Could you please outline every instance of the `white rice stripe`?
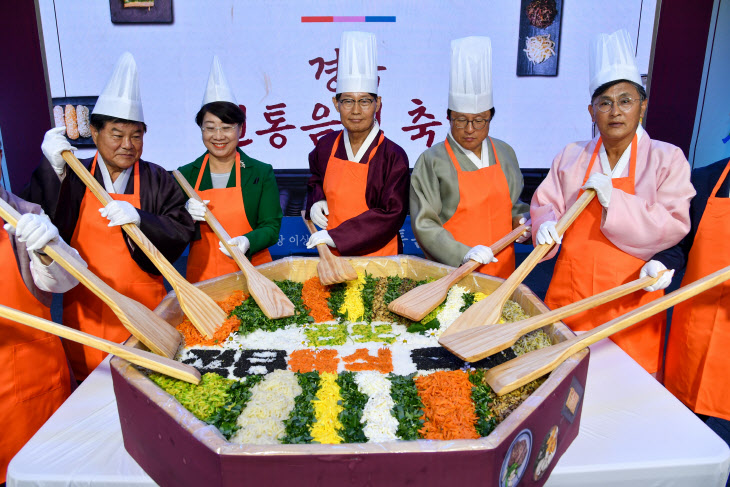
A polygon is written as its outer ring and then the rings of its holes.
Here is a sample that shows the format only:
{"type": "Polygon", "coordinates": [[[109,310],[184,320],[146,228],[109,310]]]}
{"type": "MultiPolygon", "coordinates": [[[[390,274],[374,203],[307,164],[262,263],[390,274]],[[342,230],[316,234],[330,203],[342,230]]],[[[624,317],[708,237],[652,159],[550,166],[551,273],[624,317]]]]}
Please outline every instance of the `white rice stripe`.
{"type": "Polygon", "coordinates": [[[462,313],[459,311],[464,304],[463,295],[468,291],[463,287],[456,285],[449,290],[443,309],[438,313],[437,318],[440,324],[440,327],[437,333],[438,336],[445,331],[462,313]]]}
{"type": "Polygon", "coordinates": [[[270,374],[261,382],[251,389],[251,398],[237,420],[237,424],[241,427],[231,440],[231,442],[241,444],[276,444],[285,434],[285,427],[284,422],[289,416],[294,407],[294,398],[303,392],[295,375],[292,371],[276,370],[270,374]]]}
{"type": "Polygon", "coordinates": [[[394,405],[394,402],[390,395],[391,389],[391,382],[383,375],[375,371],[367,371],[355,374],[355,381],[360,392],[368,396],[368,401],[364,407],[361,422],[365,424],[363,431],[369,441],[374,442],[390,441],[397,440],[396,432],[398,425],[397,419],[392,416],[390,412],[394,405]]]}

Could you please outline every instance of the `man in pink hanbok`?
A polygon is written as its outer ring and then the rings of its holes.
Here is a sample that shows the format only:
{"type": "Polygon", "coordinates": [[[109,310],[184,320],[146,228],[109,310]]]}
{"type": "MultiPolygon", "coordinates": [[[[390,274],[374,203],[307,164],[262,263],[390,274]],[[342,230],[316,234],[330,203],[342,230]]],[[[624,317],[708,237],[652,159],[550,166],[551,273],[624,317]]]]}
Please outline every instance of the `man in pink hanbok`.
{"type": "MultiPolygon", "coordinates": [[[[610,35],[602,34],[591,44],[589,90],[592,96],[588,110],[601,135],[593,140],[569,144],[555,157],[549,174],[534,194],[531,205],[535,244],[560,243],[560,252],[545,301],[552,308],[561,307],[648,274],[655,277],[663,267],[656,261],[646,265],[654,254],[678,243],[690,231],[689,205],[695,191],[690,181],[690,167],[680,148],[650,138],[640,124],[647,107],[647,99],[634,58],[634,51],[628,32],[621,30],[610,35]],[[557,221],[587,188],[595,189],[597,196],[560,238],[555,227],[557,221]]],[[[666,318],[663,312],[615,335],[611,338],[649,373],[657,373],[661,364],[666,318]]],[[[564,320],[574,330],[588,330],[661,296],[671,281],[672,272],[668,272],[653,286],[564,320]]],[[[557,245],[546,258],[552,258],[558,250],[557,245]]]]}

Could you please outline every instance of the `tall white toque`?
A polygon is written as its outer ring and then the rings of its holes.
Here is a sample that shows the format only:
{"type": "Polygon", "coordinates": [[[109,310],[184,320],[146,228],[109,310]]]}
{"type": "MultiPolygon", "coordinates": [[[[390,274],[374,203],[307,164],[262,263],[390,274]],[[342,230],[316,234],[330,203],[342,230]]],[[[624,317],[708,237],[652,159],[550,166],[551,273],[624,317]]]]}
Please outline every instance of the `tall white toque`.
{"type": "Polygon", "coordinates": [[[92,114],[99,114],[139,122],[144,122],[137,68],[136,63],[131,53],[125,52],[120,57],[116,64],[112,75],[98,98],[92,114]]]}
{"type": "Polygon", "coordinates": [[[342,34],[340,46],[337,76],[336,94],[348,92],[361,92],[377,94],[378,82],[377,65],[378,67],[376,38],[374,34],[365,32],[347,31],[342,34]]]}
{"type": "Polygon", "coordinates": [[[451,45],[451,63],[448,106],[450,110],[462,113],[477,114],[494,108],[492,88],[492,51],[490,38],[481,36],[473,36],[452,40],[451,45]]]}
{"type": "Polygon", "coordinates": [[[606,83],[618,80],[626,80],[631,81],[641,86],[642,82],[635,59],[635,50],[629,34],[626,30],[622,29],[610,34],[599,34],[591,41],[589,51],[589,92],[592,97],[596,89],[606,83]]]}
{"type": "Polygon", "coordinates": [[[206,88],[203,100],[202,105],[217,101],[228,102],[238,105],[235,97],[229,85],[225,76],[218,57],[214,55],[206,88]]]}

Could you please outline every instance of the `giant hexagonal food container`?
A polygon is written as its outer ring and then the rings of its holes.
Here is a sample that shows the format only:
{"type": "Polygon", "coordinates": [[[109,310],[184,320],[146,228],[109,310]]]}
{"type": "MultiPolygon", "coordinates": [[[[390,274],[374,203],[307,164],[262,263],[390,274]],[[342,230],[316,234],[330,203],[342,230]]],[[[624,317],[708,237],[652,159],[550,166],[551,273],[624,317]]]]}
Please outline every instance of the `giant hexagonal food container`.
{"type": "MultiPolygon", "coordinates": [[[[226,440],[218,429],[198,419],[169,394],[160,388],[142,371],[119,357],[111,360],[113,380],[126,450],[153,479],[161,485],[190,486],[276,485],[321,486],[367,485],[371,486],[440,485],[530,486],[544,484],[554,466],[578,433],[589,355],[588,349],[576,354],[560,366],[526,398],[487,436],[476,439],[392,441],[330,444],[235,444],[226,440]]],[[[376,277],[397,276],[418,280],[441,277],[453,268],[410,256],[398,256],[387,258],[351,258],[351,262],[356,269],[376,277]]],[[[256,268],[270,279],[302,282],[316,275],[317,258],[286,258],[256,268]]],[[[246,284],[240,272],[196,284],[216,300],[223,300],[237,290],[246,290],[246,284]]],[[[491,293],[503,280],[475,272],[458,284],[470,291],[491,293]]],[[[544,313],[548,308],[523,284],[511,297],[530,315],[544,313]]],[[[184,319],[174,293],[170,293],[154,312],[174,326],[184,319]]],[[[574,336],[562,322],[543,328],[552,344],[574,336]]],[[[402,338],[386,346],[394,349],[406,341],[402,338]]],[[[133,337],[128,344],[142,347],[133,337]]],[[[287,367],[286,362],[279,361],[279,368],[287,367]]]]}

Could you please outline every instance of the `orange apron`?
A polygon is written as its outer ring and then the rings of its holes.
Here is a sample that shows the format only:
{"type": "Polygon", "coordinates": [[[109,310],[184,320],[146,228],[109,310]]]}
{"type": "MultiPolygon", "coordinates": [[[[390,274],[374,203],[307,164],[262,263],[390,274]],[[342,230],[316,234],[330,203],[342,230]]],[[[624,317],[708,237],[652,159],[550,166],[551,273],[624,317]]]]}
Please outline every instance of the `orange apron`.
{"type": "MultiPolygon", "coordinates": [[[[730,371],[730,355],[727,350],[730,343],[730,283],[726,281],[689,300],[677,304],[674,308],[668,343],[665,370],[665,387],[694,412],[730,420],[730,391],[726,374],[730,371]]],[[[730,169],[730,160],[710,195],[689,254],[687,269],[682,282],[684,286],[730,265],[730,259],[728,241],[730,233],[727,223],[730,218],[730,198],[717,198],[716,194],[730,169]]]]}
{"type": "MultiPolygon", "coordinates": [[[[240,163],[240,154],[236,151],[236,160],[233,168],[236,172],[236,186],[229,188],[210,189],[202,191],[198,191],[209,156],[205,156],[195,185],[195,189],[203,200],[210,200],[208,208],[232,238],[238,236],[245,235],[253,230],[247,218],[241,188],[240,163]]],[[[189,252],[186,277],[189,282],[194,283],[241,270],[233,259],[228,257],[220,251],[218,238],[207,223],[201,221],[200,226],[201,239],[191,242],[189,252]]],[[[273,261],[268,249],[263,249],[252,256],[251,261],[254,266],[273,261]]]]}
{"type": "MultiPolygon", "coordinates": [[[[333,146],[327,167],[323,184],[323,188],[330,212],[328,218],[328,230],[334,229],[343,222],[359,215],[369,210],[366,200],[367,179],[370,162],[384,140],[384,134],[381,134],[377,145],[370,153],[367,163],[362,163],[336,158],[335,154],[343,132],[340,132],[333,146]]],[[[398,236],[396,235],[385,246],[378,250],[362,256],[390,256],[398,254],[398,236]]],[[[332,249],[333,253],[340,255],[336,249],[332,249]]]]}
{"type": "MultiPolygon", "coordinates": [[[[120,226],[108,227],[108,220],[99,215],[101,204],[87,187],[81,204],[77,224],[70,243],[88,264],[88,268],[110,286],[119,292],[151,309],[155,308],[166,294],[161,276],[155,276],[142,270],[132,258],[125,243],[123,232],[120,226]]],[[[87,288],[79,285],[64,295],[63,323],[84,332],[119,343],[127,339],[130,335],[111,309],[87,288]]],[[[80,380],[88,376],[108,354],[74,342],[63,341],[76,378],[80,380]]],[[[110,194],[114,200],[130,202],[135,208],[140,209],[140,188],[139,161],[134,164],[134,194],[110,194]]],[[[91,175],[96,170],[98,151],[91,166],[91,175]]]]}
{"type": "MultiPolygon", "coordinates": [[[[7,467],[11,459],[45,422],[70,394],[70,379],[65,353],[58,337],[0,317],[0,408],[0,484],[5,483],[7,467]]],[[[17,266],[15,256],[8,235],[4,230],[0,230],[0,265],[4,271],[0,273],[0,304],[51,320],[50,309],[39,302],[26,287],[17,266]]]]}
{"type": "MultiPolygon", "coordinates": [[[[489,246],[513,230],[511,217],[512,205],[508,184],[500,164],[493,142],[489,138],[495,157],[495,164],[475,171],[462,171],[447,138],[445,146],[457,172],[459,191],[459,202],[455,214],[442,226],[458,241],[470,247],[481,245],[489,246]]],[[[514,248],[511,244],[499,253],[498,262],[480,266],[477,271],[506,279],[515,269],[515,257],[514,248]]]]}
{"type": "MultiPolygon", "coordinates": [[[[641,268],[646,262],[619,249],[603,235],[600,229],[602,218],[602,207],[595,197],[564,234],[560,251],[545,302],[552,309],[564,306],[638,278],[641,268]]],[[[657,372],[659,368],[666,321],[666,313],[660,313],[614,335],[610,338],[650,373],[657,372]]],[[[629,295],[562,320],[573,330],[586,331],[662,296],[664,291],[647,292],[638,291],[629,295]]],[[[629,177],[612,179],[613,187],[624,191],[629,194],[634,194],[636,164],[637,136],[632,140],[629,177]]],[[[602,142],[599,138],[587,169],[583,184],[587,181],[602,142]]]]}

